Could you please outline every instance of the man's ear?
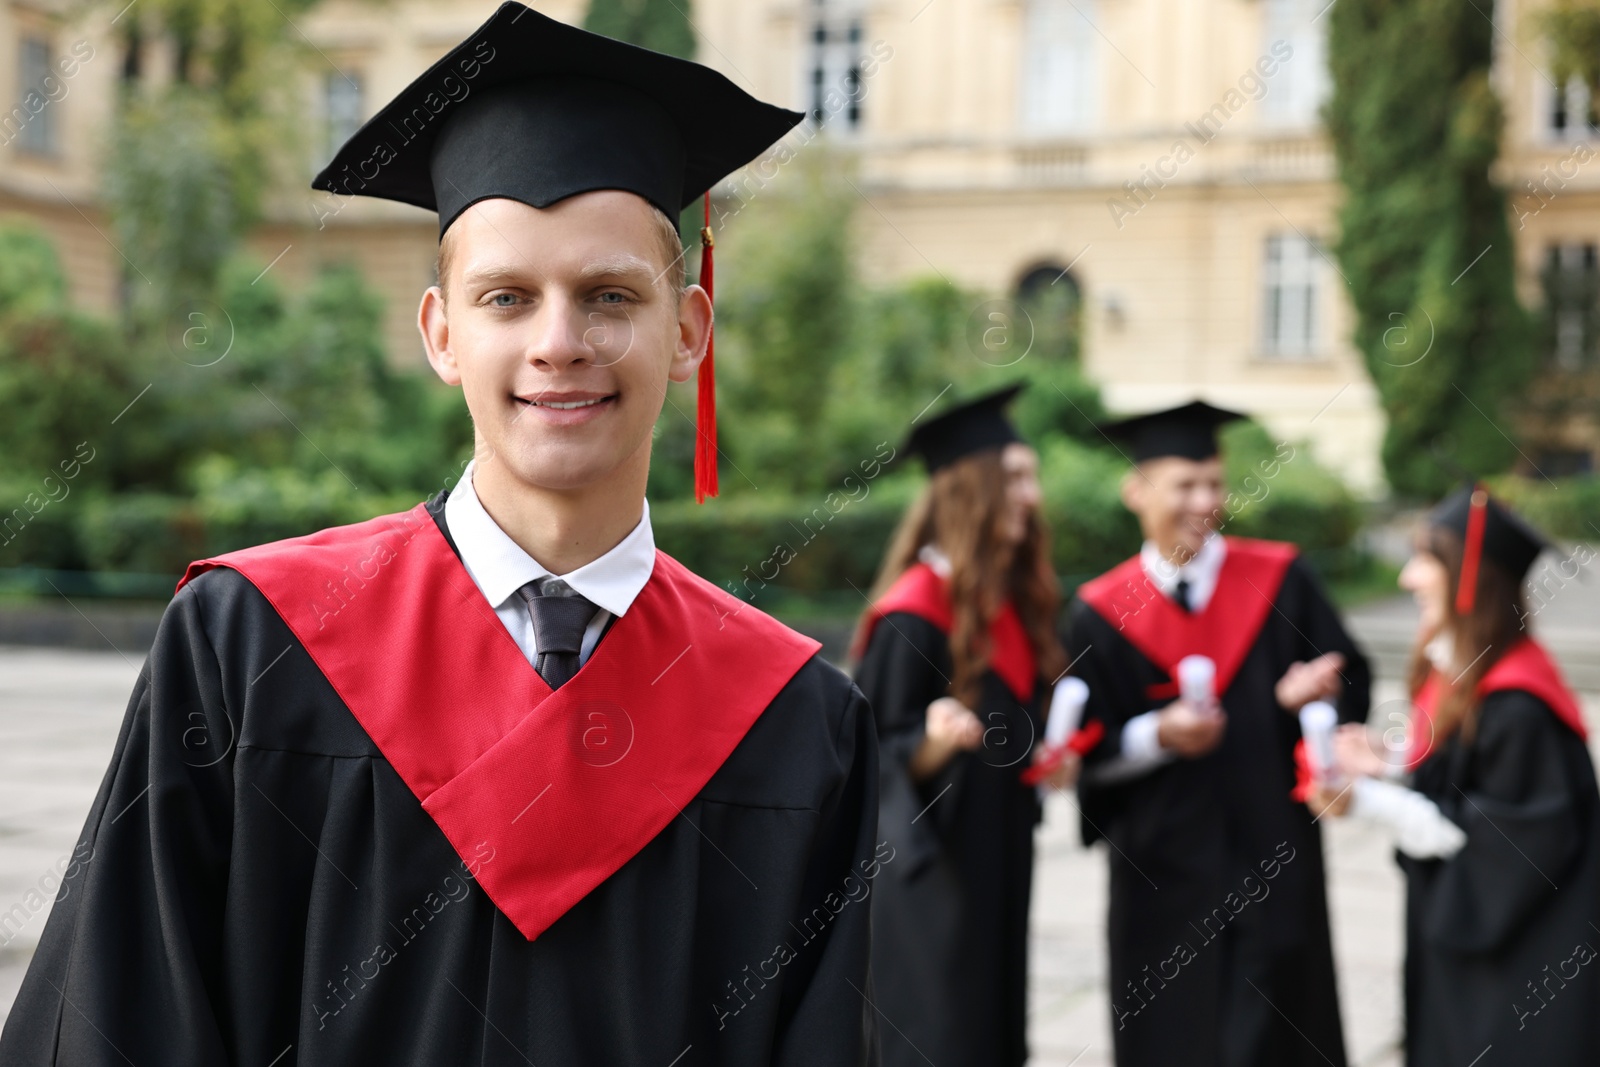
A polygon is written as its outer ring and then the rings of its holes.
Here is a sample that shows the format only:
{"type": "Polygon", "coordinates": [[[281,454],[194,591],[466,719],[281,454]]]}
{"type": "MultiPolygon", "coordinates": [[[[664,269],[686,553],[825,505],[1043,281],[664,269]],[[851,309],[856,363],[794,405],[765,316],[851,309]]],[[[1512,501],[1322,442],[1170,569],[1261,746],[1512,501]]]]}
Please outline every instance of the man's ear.
{"type": "Polygon", "coordinates": [[[461,383],[461,375],[454,355],[449,346],[449,332],[442,290],[436,285],[424,292],[419,309],[418,324],[429,363],[441,380],[450,385],[458,387],[461,383]]]}
{"type": "Polygon", "coordinates": [[[711,298],[701,286],[691,285],[686,288],[678,305],[678,335],[668,374],[670,380],[679,384],[692,378],[706,354],[712,333],[713,311],[711,298]]]}
{"type": "Polygon", "coordinates": [[[1137,465],[1124,474],[1120,484],[1120,498],[1125,508],[1136,515],[1141,513],[1144,501],[1144,493],[1148,484],[1144,475],[1137,465]]]}

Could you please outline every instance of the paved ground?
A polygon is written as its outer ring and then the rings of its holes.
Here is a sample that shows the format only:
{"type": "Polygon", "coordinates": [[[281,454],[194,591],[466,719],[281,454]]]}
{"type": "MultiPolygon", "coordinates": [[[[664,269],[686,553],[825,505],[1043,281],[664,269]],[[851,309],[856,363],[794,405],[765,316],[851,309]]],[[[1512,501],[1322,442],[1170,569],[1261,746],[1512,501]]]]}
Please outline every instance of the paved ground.
{"type": "MultiPolygon", "coordinates": [[[[1039,839],[1040,867],[1034,888],[1031,1007],[1032,1067],[1106,1067],[1113,1063],[1103,927],[1106,904],[1105,848],[1082,848],[1071,801],[1057,795],[1048,806],[1046,826],[1039,839]]],[[[1352,1067],[1399,1067],[1398,1053],[1403,884],[1385,833],[1349,820],[1334,822],[1323,835],[1330,880],[1330,899],[1347,1049],[1352,1067]]],[[[1599,701],[1589,708],[1600,722],[1599,701]]]]}
{"type": "MultiPolygon", "coordinates": [[[[71,851],[111,751],[140,658],[120,653],[0,647],[0,915],[41,887],[51,896],[50,871],[71,851]]],[[[1103,847],[1086,851],[1080,844],[1070,800],[1053,798],[1041,837],[1034,923],[1033,984],[1030,997],[1035,1067],[1098,1067],[1111,1063],[1103,935],[1106,884],[1103,847]]],[[[1384,834],[1360,823],[1342,822],[1329,827],[1325,837],[1347,1042],[1354,1067],[1397,1066],[1401,883],[1384,834]]],[[[1551,607],[1562,644],[1591,650],[1580,670],[1600,656],[1600,600],[1588,588],[1551,607]],[[1594,609],[1577,608],[1579,597],[1594,609]]],[[[7,1012],[46,915],[41,908],[0,951],[0,1016],[7,1012]]],[[[1375,634],[1404,631],[1411,621],[1404,604],[1382,604],[1362,613],[1358,628],[1371,624],[1375,634]]],[[[1600,740],[1600,696],[1590,694],[1585,705],[1596,738],[1600,740]]],[[[1397,684],[1383,681],[1376,701],[1399,699],[1397,684]]],[[[1393,648],[1379,662],[1397,660],[1393,648]]]]}

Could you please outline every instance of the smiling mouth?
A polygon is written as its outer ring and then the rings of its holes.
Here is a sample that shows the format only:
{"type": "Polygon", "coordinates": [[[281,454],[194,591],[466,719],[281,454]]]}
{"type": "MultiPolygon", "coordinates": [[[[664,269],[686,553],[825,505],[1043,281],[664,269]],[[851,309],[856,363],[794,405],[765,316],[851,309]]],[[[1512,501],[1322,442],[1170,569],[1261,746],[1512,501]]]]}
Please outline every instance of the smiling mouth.
{"type": "Polygon", "coordinates": [[[543,407],[558,410],[572,410],[589,407],[605,402],[611,397],[601,397],[592,399],[577,401],[544,401],[538,400],[524,401],[535,407],[543,407]]]}

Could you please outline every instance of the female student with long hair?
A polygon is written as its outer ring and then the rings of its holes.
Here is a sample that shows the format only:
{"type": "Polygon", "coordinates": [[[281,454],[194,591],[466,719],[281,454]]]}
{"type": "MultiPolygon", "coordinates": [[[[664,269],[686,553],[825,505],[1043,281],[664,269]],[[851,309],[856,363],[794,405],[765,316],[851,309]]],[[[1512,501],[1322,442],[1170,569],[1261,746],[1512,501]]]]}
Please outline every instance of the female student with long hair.
{"type": "MultiPolygon", "coordinates": [[[[1026,1059],[1026,944],[1034,827],[1042,814],[1038,794],[1020,778],[1041,748],[1043,703],[1050,682],[1068,666],[1054,629],[1060,599],[1039,507],[1038,459],[1003,415],[1016,386],[968,403],[918,427],[907,447],[925,460],[932,478],[894,535],[857,635],[857,682],[874,709],[880,745],[880,836],[895,849],[877,882],[873,907],[875,1000],[886,1064],[1019,1065],[1026,1059]]],[[[1069,760],[1051,784],[1067,785],[1075,765],[1069,760]]]]}
{"type": "Polygon", "coordinates": [[[1325,784],[1314,806],[1374,816],[1394,825],[1407,882],[1406,1034],[1408,1067],[1447,1067],[1539,1064],[1543,1067],[1600,1064],[1600,802],[1579,704],[1546,649],[1530,635],[1523,579],[1546,541],[1479,487],[1467,487],[1434,510],[1399,581],[1418,601],[1421,617],[1409,678],[1414,713],[1404,760],[1396,767],[1361,726],[1345,727],[1335,742],[1338,768],[1356,783],[1337,803],[1325,784]],[[1386,780],[1410,772],[1410,789],[1386,780]]]}

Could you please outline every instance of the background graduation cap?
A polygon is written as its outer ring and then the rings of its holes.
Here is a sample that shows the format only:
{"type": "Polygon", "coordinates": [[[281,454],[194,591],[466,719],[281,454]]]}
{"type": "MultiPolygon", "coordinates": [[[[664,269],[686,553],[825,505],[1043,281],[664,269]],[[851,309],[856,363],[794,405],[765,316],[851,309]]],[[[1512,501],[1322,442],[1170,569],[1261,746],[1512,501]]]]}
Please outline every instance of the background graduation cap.
{"type": "Polygon", "coordinates": [[[1432,450],[1434,458],[1441,466],[1466,483],[1441,501],[1428,515],[1428,525],[1451,531],[1463,540],[1463,555],[1455,602],[1456,615],[1467,615],[1475,606],[1481,559],[1486,555],[1520,584],[1535,560],[1551,543],[1520,516],[1491,497],[1486,487],[1436,446],[1432,450]]]}
{"type": "Polygon", "coordinates": [[[1100,429],[1108,436],[1128,446],[1134,463],[1167,456],[1175,456],[1199,461],[1218,455],[1217,428],[1230,422],[1246,418],[1244,414],[1216,407],[1199,400],[1173,408],[1129,417],[1101,424],[1100,429]]]}
{"type": "MultiPolygon", "coordinates": [[[[488,198],[509,198],[540,208],[584,192],[610,188],[636,193],[661,210],[675,224],[680,211],[702,197],[706,207],[700,284],[711,293],[714,275],[708,191],[719,180],[757,156],[805,118],[803,114],[762,103],[710,68],[574,28],[510,1],[363,125],[312,183],[313,189],[399,201],[439,212],[441,237],[468,206],[488,198]]],[[[710,346],[699,372],[696,498],[718,494],[713,351],[710,346]]]]}
{"type": "Polygon", "coordinates": [[[1435,507],[1427,519],[1430,525],[1448,530],[1462,538],[1464,547],[1455,605],[1457,615],[1470,614],[1475,604],[1481,559],[1486,555],[1520,583],[1539,554],[1550,546],[1543,536],[1518,515],[1495,500],[1481,484],[1470,484],[1460,488],[1435,507]]]}
{"type": "Polygon", "coordinates": [[[1017,383],[959,404],[916,427],[907,440],[905,452],[922,456],[930,474],[971,454],[1024,440],[1005,415],[1005,408],[1024,387],[1024,383],[1017,383]]]}

